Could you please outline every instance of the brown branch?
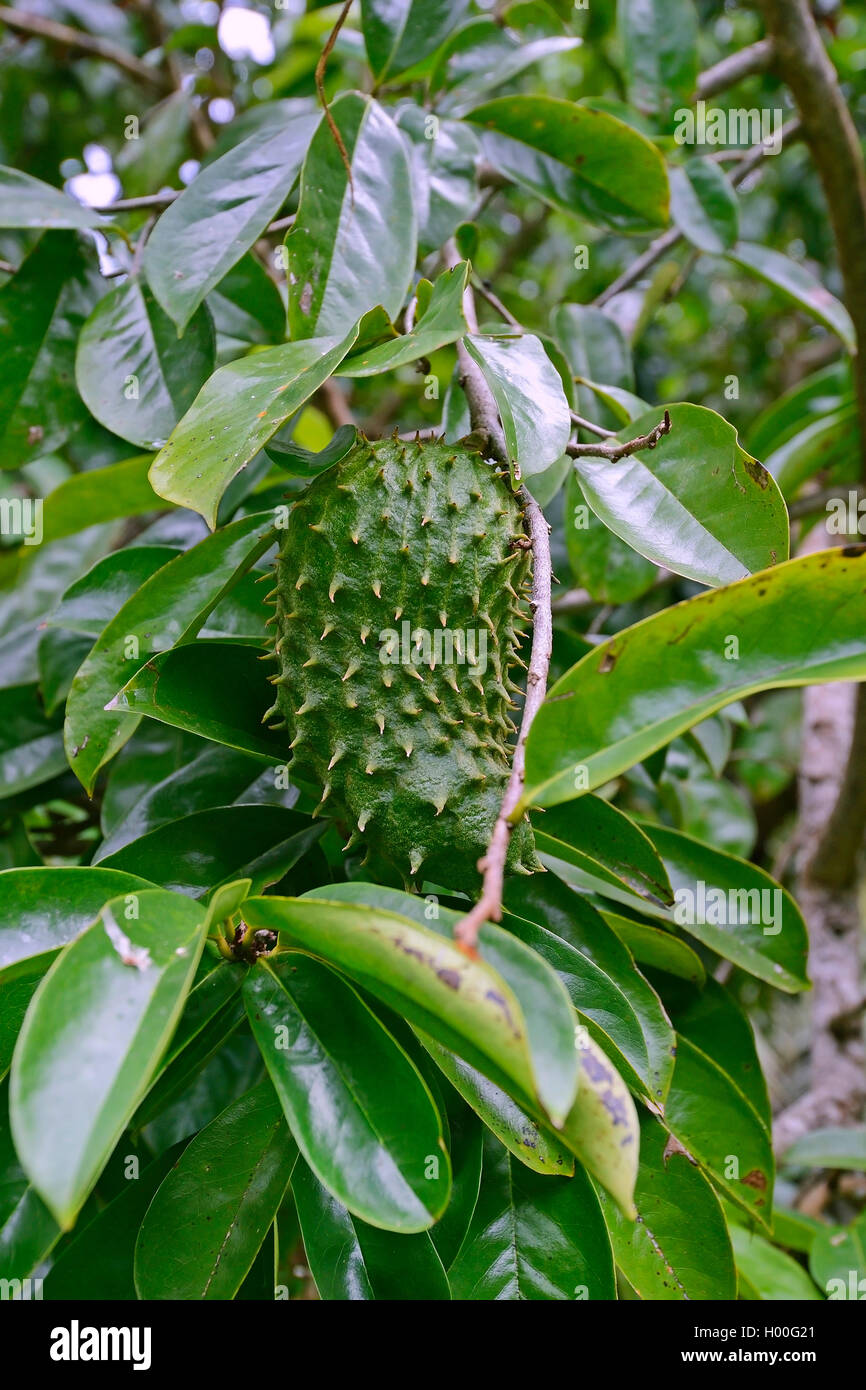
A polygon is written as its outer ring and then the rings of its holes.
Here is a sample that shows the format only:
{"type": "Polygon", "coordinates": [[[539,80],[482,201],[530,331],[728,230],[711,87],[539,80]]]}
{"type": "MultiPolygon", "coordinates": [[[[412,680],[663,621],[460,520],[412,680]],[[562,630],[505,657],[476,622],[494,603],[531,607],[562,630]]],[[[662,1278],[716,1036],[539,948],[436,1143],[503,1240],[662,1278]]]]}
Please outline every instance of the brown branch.
{"type": "Polygon", "coordinates": [[[705,99],[715,95],[735,85],[746,77],[766,71],[771,65],[774,57],[775,47],[772,38],[765,38],[723,59],[699,75],[695,96],[700,99],[705,99]]]}
{"type": "MultiPolygon", "coordinates": [[[[863,1041],[860,1030],[839,1035],[837,1021],[858,1008],[862,996],[858,878],[866,821],[866,685],[834,684],[807,688],[804,698],[803,752],[800,782],[800,839],[798,899],[809,926],[811,975],[813,980],[810,1090],[775,1119],[773,1136],[777,1151],[782,1152],[799,1136],[821,1126],[857,1123],[861,1117],[866,1094],[863,1041]]],[[[807,0],[758,0],[775,47],[775,68],[794,94],[805,138],[823,186],[835,239],[846,304],[854,325],[857,342],[852,367],[860,428],[861,479],[866,481],[866,172],[857,133],[807,0]]],[[[826,529],[818,526],[809,541],[812,546],[825,542],[826,529]]]]}
{"type": "Polygon", "coordinates": [[[13,31],[70,48],[84,55],[103,60],[122,70],[130,76],[165,91],[169,85],[165,74],[160,68],[152,67],[113,43],[33,13],[0,5],[0,23],[13,31]]]}
{"type": "Polygon", "coordinates": [[[349,404],[345,393],[333,378],[329,378],[317,390],[313,399],[315,405],[320,409],[335,430],[346,425],[355,425],[356,421],[349,404]]]}
{"type": "MultiPolygon", "coordinates": [[[[552,646],[552,638],[550,529],[540,507],[524,486],[517,491],[524,511],[533,560],[530,606],[533,617],[533,633],[525,699],[518,737],[514,749],[510,776],[488,848],[477,867],[482,874],[482,893],[476,905],[455,925],[455,938],[463,950],[474,955],[479,931],[486,920],[500,921],[508,846],[514,826],[513,813],[521,798],[525,777],[525,746],[533,720],[545,697],[552,646]]],[[[485,438],[488,452],[502,462],[507,462],[507,450],[495,400],[480,368],[459,339],[457,346],[460,381],[467,398],[472,429],[485,438]]],[[[473,292],[468,285],[463,298],[464,313],[471,333],[479,331],[473,292]]],[[[453,242],[445,247],[445,264],[452,269],[461,259],[453,242]]]]}
{"type": "MultiPolygon", "coordinates": [[[[683,234],[673,226],[660,236],[613,282],[593,301],[597,307],[602,307],[614,297],[636,283],[660,260],[684,239],[683,234]]],[[[760,142],[744,153],[731,177],[731,183],[737,188],[767,158],[767,148],[760,142]]],[[[800,121],[792,120],[782,127],[780,139],[783,146],[799,136],[801,128],[800,121]]]]}
{"type": "Polygon", "coordinates": [[[483,876],[481,896],[473,908],[455,926],[455,937],[468,952],[474,951],[480,929],[486,921],[501,920],[505,869],[510,837],[515,825],[513,814],[522,796],[525,780],[525,754],[526,742],[534,719],[545,697],[552,645],[550,529],[541,509],[528,492],[520,488],[532,548],[533,572],[530,605],[533,616],[533,635],[524,706],[518,738],[513,752],[511,774],[487,851],[478,866],[483,876]]]}
{"type": "Polygon", "coordinates": [[[625,457],[630,456],[642,450],[655,448],[661,438],[671,432],[672,424],[669,411],[665,408],[662,420],[648,432],[624,443],[568,444],[566,451],[572,458],[589,457],[599,457],[611,462],[616,462],[625,457]]]}
{"type": "Polygon", "coordinates": [[[472,283],[475,290],[502,318],[507,323],[521,333],[524,331],[520,322],[511,312],[493,291],[488,283],[479,280],[473,276],[472,283]]]}
{"type": "Polygon", "coordinates": [[[579,428],[587,430],[601,437],[612,438],[616,438],[616,431],[606,429],[580,415],[572,410],[570,413],[572,423],[579,428]]]}

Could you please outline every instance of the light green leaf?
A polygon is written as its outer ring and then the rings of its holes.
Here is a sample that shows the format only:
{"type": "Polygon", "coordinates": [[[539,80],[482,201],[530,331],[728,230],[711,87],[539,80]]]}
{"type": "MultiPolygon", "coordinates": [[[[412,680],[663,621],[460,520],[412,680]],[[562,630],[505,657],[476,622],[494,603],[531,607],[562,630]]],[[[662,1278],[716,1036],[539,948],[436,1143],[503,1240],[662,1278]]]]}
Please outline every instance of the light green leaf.
{"type": "Polygon", "coordinates": [[[759,243],[740,242],[726,254],[728,259],[777,288],[794,300],[802,308],[837,334],[850,352],[855,352],[855,332],[848,310],[802,265],[772,248],[759,243]]]}
{"type": "Polygon", "coordinates": [[[551,806],[604,784],[724,705],[760,689],[866,677],[866,641],[863,624],[864,546],[852,546],[798,558],[720,590],[707,592],[655,615],[603,642],[554,684],[535,720],[527,743],[527,788],[515,816],[534,805],[551,806]],[[729,659],[732,633],[737,637],[739,660],[729,659]],[[796,625],[789,621],[792,611],[799,615],[796,625]]]}
{"type": "Polygon", "coordinates": [[[265,349],[221,368],[210,377],[150,467],[149,479],[159,496],[200,513],[212,529],[216,526],[218,504],[229,483],[255,456],[282,424],[293,415],[330,375],[357,339],[357,326],[343,338],[316,338],[265,349]]]}
{"type": "Polygon", "coordinates": [[[494,396],[502,421],[512,474],[515,481],[537,475],[555,463],[564,453],[570,431],[569,409],[559,374],[537,337],[528,334],[520,337],[493,336],[472,334],[465,338],[466,347],[481,369],[494,396]]]}
{"type": "Polygon", "coordinates": [[[358,93],[345,93],[330,104],[331,115],[341,137],[351,169],[351,181],[339,147],[328,124],[323,119],[311,143],[302,171],[300,202],[296,220],[286,240],[289,268],[289,323],[293,340],[330,335],[341,337],[367,312],[380,304],[393,320],[401,306],[415,266],[416,230],[408,158],[404,141],[391,119],[377,102],[358,93]]]}
{"type": "Polygon", "coordinates": [[[145,248],[144,269],[155,296],[182,333],[205,296],[247,252],[279,210],[293,186],[318,120],[314,115],[302,113],[273,128],[252,135],[203,168],[189,185],[161,216],[145,248]]]}
{"type": "Polygon", "coordinates": [[[10,1090],[11,1120],[16,1149],[32,1182],[64,1230],[70,1228],[146,1088],[175,1027],[194,976],[203,944],[203,911],[189,900],[154,888],[136,894],[137,917],[130,913],[128,899],[116,899],[104,906],[97,920],[62,953],[40,985],[28,1011],[13,1059],[10,1090]]]}

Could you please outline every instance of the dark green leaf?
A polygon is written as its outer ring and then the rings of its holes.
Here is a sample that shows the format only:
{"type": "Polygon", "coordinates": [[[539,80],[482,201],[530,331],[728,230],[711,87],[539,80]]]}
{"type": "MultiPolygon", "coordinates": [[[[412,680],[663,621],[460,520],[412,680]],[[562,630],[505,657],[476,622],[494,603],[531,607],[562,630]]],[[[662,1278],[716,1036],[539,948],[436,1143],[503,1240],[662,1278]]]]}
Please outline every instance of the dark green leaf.
{"type": "Polygon", "coordinates": [[[197,966],[203,942],[201,909],[182,897],[151,889],[105,904],[98,918],[55,962],[32,1000],[12,1063],[10,1102],[15,1146],[32,1182],[62,1227],[70,1228],[144,1091],[176,1024],[197,966]]]}
{"type": "Polygon", "coordinates": [[[158,1190],[143,1221],[135,1249],[135,1283],[140,1299],[232,1300],[245,1279],[275,1217],[287,1187],[297,1155],[277,1099],[269,1082],[263,1082],[220,1113],[189,1145],[158,1190]]]}
{"type": "Polygon", "coordinates": [[[383,1229],[408,1233],[427,1229],[444,1211],[450,1194],[450,1166],[438,1114],[429,1091],[414,1065],[352,987],[325,966],[295,951],[272,968],[265,963],[252,970],[243,987],[249,1021],[298,1146],[319,1180],[355,1215],[383,1229]]]}
{"type": "Polygon", "coordinates": [[[175,325],[160,307],[147,285],[132,277],[101,300],[81,330],[76,357],[76,378],[79,390],[91,413],[108,429],[130,442],[152,450],[162,446],[213,370],[215,357],[214,329],[208,310],[202,307],[193,315],[182,340],[178,339],[175,325]]]}

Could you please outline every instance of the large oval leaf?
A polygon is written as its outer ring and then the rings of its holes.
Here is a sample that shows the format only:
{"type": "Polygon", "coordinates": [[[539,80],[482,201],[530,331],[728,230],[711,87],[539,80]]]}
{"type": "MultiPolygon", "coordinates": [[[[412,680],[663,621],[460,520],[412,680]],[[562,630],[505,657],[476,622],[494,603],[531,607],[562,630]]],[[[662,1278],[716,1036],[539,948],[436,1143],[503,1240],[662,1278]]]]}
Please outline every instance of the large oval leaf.
{"type": "Polygon", "coordinates": [[[193,181],[161,216],[145,248],[144,267],[157,299],[182,332],[207,294],[256,241],[286,199],[296,179],[319,117],[301,111],[282,124],[251,135],[202,169],[193,181]]]}
{"type": "Polygon", "coordinates": [[[648,139],[615,117],[555,97],[518,95],[497,98],[468,112],[467,119],[485,130],[484,145],[488,159],[507,176],[536,194],[568,211],[622,231],[640,231],[665,224],[668,214],[668,183],[663,159],[648,139]]]}
{"type": "Polygon", "coordinates": [[[736,1276],[728,1232],[720,1204],[704,1176],[681,1151],[667,1152],[666,1134],[659,1123],[647,1114],[641,1125],[642,1157],[634,1196],[639,1219],[628,1223],[602,1193],[602,1203],[617,1266],[639,1298],[651,1301],[730,1300],[736,1297],[736,1276]]]}
{"type": "MultiPolygon", "coordinates": [[[[486,923],[479,937],[480,959],[506,982],[518,1001],[524,1022],[535,1081],[534,1090],[543,1108],[556,1124],[560,1124],[575,1098],[578,1064],[573,1041],[573,1018],[567,994],[556,975],[537,954],[491,923],[486,923]]],[[[430,929],[451,942],[459,914],[439,905],[413,895],[379,886],[355,883],[335,885],[313,890],[308,896],[366,903],[412,920],[425,931],[430,929]]]]}
{"type": "Polygon", "coordinates": [[[152,888],[136,894],[133,902],[119,898],[105,905],[95,923],[67,947],[42,982],[27,1013],[13,1060],[10,1093],[11,1119],[16,1148],[28,1175],[62,1227],[69,1229],[146,1088],[180,1015],[203,945],[204,911],[184,898],[152,888]]]}
{"type": "Polygon", "coordinates": [[[88,792],[92,791],[98,771],[129,739],[139,720],[134,714],[119,715],[105,712],[105,706],[149,655],[194,635],[220,599],[270,545],[272,517],[266,514],[246,517],[227,526],[158,570],[128,601],[106,627],[74,680],[66,708],[65,743],[70,765],[88,792]]]}
{"type": "Polygon", "coordinates": [[[158,1190],[142,1223],[135,1249],[135,1283],[140,1299],[233,1299],[249,1271],[273,1221],[285,1193],[298,1154],[271,1084],[264,1082],[225,1109],[193,1139],[158,1190]]]}
{"type": "Polygon", "coordinates": [[[300,1160],[293,1175],[292,1187],[307,1258],[320,1298],[326,1301],[414,1301],[419,1300],[448,1301],[451,1296],[446,1274],[429,1232],[398,1234],[372,1226],[355,1217],[322,1186],[307,1166],[300,1160]]]}
{"type": "MultiPolygon", "coordinates": [[[[728,584],[788,558],[788,514],[777,484],[766,470],[739,447],[736,430],[713,411],[689,403],[670,406],[671,430],[652,447],[615,462],[605,459],[577,458],[575,465],[585,497],[599,518],[624,541],[650,560],[706,585],[728,584]]],[[[622,428],[619,436],[624,442],[648,432],[661,420],[661,410],[655,409],[622,428]]]]}
{"type": "Polygon", "coordinates": [[[0,979],[15,978],[17,965],[43,955],[47,960],[90,925],[105,903],[125,893],[131,894],[154,885],[136,875],[111,869],[65,866],[12,868],[0,874],[0,979]]]}
{"type": "Polygon", "coordinates": [[[147,285],[132,277],[103,298],[88,319],[79,337],[76,359],[76,380],[84,402],[99,422],[124,439],[152,450],[161,447],[212,371],[215,358],[214,326],[207,309],[201,308],[192,319],[182,340],[178,340],[175,325],[160,307],[147,285]]]}
{"type": "Polygon", "coordinates": [[[489,1135],[485,1147],[479,1198],[467,1236],[448,1274],[455,1300],[607,1300],[615,1298],[614,1268],[609,1241],[597,1196],[587,1175],[579,1170],[570,1178],[547,1178],[531,1172],[489,1135]]]}
{"type": "Polygon", "coordinates": [[[150,482],[159,496],[200,513],[212,529],[216,526],[218,504],[229,483],[249,463],[273,435],[327,379],[354,343],[358,331],[353,326],[344,337],[317,338],[265,349],[222,367],[208,380],[149,469],[150,482]]]}
{"type": "Polygon", "coordinates": [[[553,808],[535,818],[533,825],[537,849],[583,869],[595,877],[625,888],[660,905],[672,904],[673,892],[663,863],[649,836],[626,815],[600,797],[586,795],[569,804],[553,808]]]}
{"type": "Polygon", "coordinates": [[[354,1214],[373,1225],[404,1233],[426,1230],[443,1213],[450,1195],[450,1166],[439,1117],[430,1093],[414,1065],[353,988],[321,963],[293,951],[274,968],[264,963],[251,971],[243,986],[249,1021],[300,1151],[321,1182],[354,1214]]]}
{"type": "Polygon", "coordinates": [[[364,314],[381,304],[391,319],[401,307],[415,265],[416,231],[409,165],[404,140],[379,103],[358,93],[345,93],[331,104],[330,111],[344,147],[341,151],[328,123],[323,120],[311,142],[302,170],[300,202],[296,221],[286,240],[289,269],[289,323],[293,339],[345,334],[364,314]]]}
{"type": "Polygon", "coordinates": [[[537,475],[556,462],[564,454],[570,431],[569,407],[558,371],[535,335],[501,337],[473,334],[465,338],[466,349],[479,365],[492,392],[501,416],[509,460],[515,481],[537,475]]]}
{"type": "Polygon", "coordinates": [[[535,805],[549,806],[571,799],[612,779],[705,717],[742,696],[760,689],[866,677],[866,639],[864,635],[866,546],[853,546],[798,558],[723,589],[699,595],[651,617],[599,645],[555,684],[535,719],[527,744],[527,788],[515,816],[535,805]]]}

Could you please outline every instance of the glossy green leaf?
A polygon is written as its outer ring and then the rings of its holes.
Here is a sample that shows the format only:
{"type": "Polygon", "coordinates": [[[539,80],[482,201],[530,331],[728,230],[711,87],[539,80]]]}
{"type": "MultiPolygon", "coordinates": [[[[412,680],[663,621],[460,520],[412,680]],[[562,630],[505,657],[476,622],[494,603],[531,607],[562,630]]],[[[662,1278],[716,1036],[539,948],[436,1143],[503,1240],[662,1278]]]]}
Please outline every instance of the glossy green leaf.
{"type": "Polygon", "coordinates": [[[361,19],[368,60],[378,83],[398,75],[434,52],[460,22],[469,7],[468,0],[362,0],[361,19]]]}
{"type": "Polygon", "coordinates": [[[273,967],[264,963],[253,970],[243,984],[249,1021],[298,1146],[319,1180],[356,1216],[383,1229],[408,1233],[427,1229],[444,1212],[450,1193],[450,1168],[439,1116],[418,1070],[353,988],[325,966],[296,951],[273,967]]]}
{"type": "Polygon", "coordinates": [[[135,711],[134,718],[144,715],[271,763],[276,768],[286,769],[289,753],[284,730],[278,732],[262,724],[262,713],[273,701],[273,687],[269,684],[260,653],[253,648],[224,642],[191,642],[153,656],[117,694],[115,709],[135,711]],[[232,670],[232,682],[225,682],[226,670],[232,670]]]}
{"type": "Polygon", "coordinates": [[[186,814],[247,800],[243,794],[262,772],[260,761],[224,748],[205,745],[192,759],[171,770],[167,776],[154,775],[140,797],[136,797],[127,814],[111,825],[91,861],[97,863],[158,827],[180,818],[177,812],[182,809],[186,814]]]}
{"type": "Polygon", "coordinates": [[[86,1294],[89,1300],[112,1300],[135,1301],[137,1297],[134,1280],[134,1252],[138,1232],[152,1199],[177,1162],[182,1150],[176,1145],[148,1164],[140,1173],[136,1171],[127,1175],[126,1188],[112,1200],[64,1247],[52,1265],[44,1284],[43,1297],[49,1301],[65,1300],[78,1301],[86,1294]]]}
{"type": "Polygon", "coordinates": [[[28,788],[40,785],[63,771],[65,762],[61,731],[62,715],[47,716],[40,700],[38,688],[33,684],[0,689],[0,798],[10,797],[28,788]]]}
{"type": "Polygon", "coordinates": [[[579,1168],[571,1178],[549,1178],[533,1173],[519,1163],[494,1139],[487,1137],[479,1198],[467,1237],[448,1275],[455,1300],[533,1300],[556,1301],[612,1299],[615,1295],[613,1260],[601,1209],[590,1180],[579,1168]]]}
{"type": "Polygon", "coordinates": [[[194,636],[214,607],[248,567],[268,548],[271,538],[268,515],[252,515],[230,525],[168,563],[148,580],[108,623],[74,681],[66,709],[65,744],[70,764],[85,788],[91,792],[99,769],[128,741],[138,721],[134,714],[120,718],[104,708],[148,655],[194,636]]]}
{"type": "Polygon", "coordinates": [[[135,1250],[135,1283],[140,1299],[218,1300],[233,1299],[248,1273],[276,1215],[290,1179],[297,1152],[272,1087],[266,1081],[234,1102],[194,1138],[156,1193],[141,1226],[135,1250]]]}
{"type": "Polygon", "coordinates": [[[556,307],[551,316],[552,331],[564,354],[575,377],[608,384],[597,390],[631,392],[634,386],[634,372],[631,351],[623,330],[611,316],[595,306],[572,303],[564,303],[556,307]]]}
{"type": "Polygon", "coordinates": [[[354,327],[344,339],[320,338],[268,348],[222,367],[209,379],[152,464],[149,475],[152,486],[159,496],[200,513],[213,530],[221,497],[231,480],[249,463],[280,426],[305,403],[340,362],[354,342],[358,332],[354,327]]]}
{"type": "Polygon", "coordinates": [[[846,1228],[827,1229],[816,1235],[811,1248],[809,1266],[813,1278],[830,1300],[853,1299],[860,1301],[866,1288],[866,1216],[862,1213],[846,1228]]]}
{"type": "Polygon", "coordinates": [[[104,287],[95,271],[95,258],[88,254],[76,234],[46,232],[11,280],[0,289],[0,354],[5,365],[0,383],[0,468],[16,468],[64,444],[70,433],[88,417],[74,383],[75,344],[82,327],[104,287]]]}
{"type": "Polygon", "coordinates": [[[85,574],[65,591],[59,603],[45,622],[48,627],[68,630],[95,639],[119,610],[148,579],[177,554],[175,547],[141,545],[120,550],[103,557],[85,574]]]}
{"type": "Polygon", "coordinates": [[[587,502],[570,459],[566,459],[567,473],[565,498],[566,546],[573,579],[576,586],[585,589],[595,601],[614,604],[626,603],[640,597],[655,583],[658,571],[657,566],[626,543],[598,518],[587,502]]]}
{"type": "Polygon", "coordinates": [[[154,886],[146,880],[128,873],[98,868],[61,866],[43,867],[12,868],[0,874],[0,978],[13,979],[19,973],[18,964],[39,956],[48,959],[90,925],[106,903],[124,893],[132,894],[154,886]]]}
{"type": "Polygon", "coordinates": [[[7,228],[68,229],[92,228],[104,224],[105,220],[91,208],[85,206],[58,189],[18,169],[0,165],[0,226],[7,228]]]}
{"type": "Polygon", "coordinates": [[[533,724],[527,744],[527,789],[516,813],[533,805],[552,806],[607,782],[722,706],[760,689],[866,676],[866,642],[863,635],[865,546],[816,553],[790,561],[719,591],[707,592],[653,616],[600,644],[553,685],[533,724]],[[739,660],[728,659],[731,633],[737,637],[739,660]],[[796,625],[788,621],[791,612],[799,614],[796,625]]]}
{"type": "MultiPolygon", "coordinates": [[[[534,1077],[534,1093],[555,1124],[559,1124],[568,1112],[575,1095],[578,1067],[575,1051],[573,1018],[567,994],[554,972],[510,934],[487,922],[481,931],[478,947],[482,961],[509,986],[518,1002],[523,1018],[534,1077]]],[[[433,912],[429,902],[414,895],[383,887],[358,883],[333,885],[314,890],[308,897],[367,904],[414,921],[426,935],[430,929],[451,944],[459,914],[436,904],[433,912]]]]}
{"type": "Polygon", "coordinates": [[[368,311],[380,304],[393,320],[401,306],[415,265],[416,231],[409,164],[404,141],[389,116],[373,98],[346,92],[330,104],[331,116],[339,132],[351,170],[351,183],[342,153],[324,119],[314,135],[302,170],[300,201],[296,221],[286,240],[289,282],[289,325],[293,339],[312,339],[332,334],[341,338],[368,311]]]}
{"type": "Polygon", "coordinates": [[[600,797],[587,795],[569,804],[553,808],[535,817],[533,825],[538,850],[585,869],[594,876],[619,886],[660,905],[672,905],[673,893],[663,862],[648,835],[626,815],[600,797]]]}
{"type": "Polygon", "coordinates": [[[434,1061],[465,1101],[483,1121],[486,1126],[525,1166],[545,1175],[568,1176],[574,1172],[574,1157],[546,1130],[521,1108],[507,1093],[470,1065],[418,1028],[417,1034],[434,1061]]]}
{"type": "Polygon", "coordinates": [[[39,988],[28,1011],[13,1060],[10,1094],[11,1119],[16,1148],[34,1185],[64,1229],[71,1226],[144,1091],[177,1022],[198,963],[203,941],[201,909],[183,898],[152,889],[140,891],[134,903],[119,898],[104,906],[97,920],[60,955],[39,988]]]}
{"type": "Polygon", "coordinates": [[[659,1122],[645,1114],[641,1126],[641,1158],[635,1194],[638,1220],[628,1223],[603,1193],[601,1199],[617,1265],[639,1298],[651,1301],[714,1301],[734,1299],[736,1292],[736,1278],[730,1240],[719,1201],[699,1169],[680,1151],[667,1152],[667,1137],[659,1122]]]}
{"type": "Polygon", "coordinates": [[[254,882],[254,892],[260,892],[280,879],[321,836],[325,827],[296,812],[277,805],[216,806],[179,818],[152,830],[104,859],[103,865],[133,873],[147,869],[152,881],[172,891],[198,897],[219,882],[248,875],[254,882]]]}
{"type": "Polygon", "coordinates": [[[293,186],[318,119],[311,114],[300,113],[284,123],[250,136],[204,167],[193,181],[161,216],[145,248],[144,267],[153,292],[167,314],[183,331],[206,295],[247,252],[279,210],[293,186]]]}
{"type": "Polygon", "coordinates": [[[81,331],[76,356],[76,379],[81,395],[93,415],[105,427],[126,440],[149,449],[160,448],[213,370],[215,357],[214,327],[207,308],[200,308],[191,319],[182,340],[178,339],[175,325],[165,313],[146,284],[132,277],[101,299],[81,331]]]}
{"type": "Polygon", "coordinates": [[[298,899],[271,897],[250,898],[245,906],[245,921],[255,927],[279,931],[287,944],[300,946],[349,974],[352,978],[472,1063],[527,1096],[534,1094],[534,1084],[526,1032],[519,1004],[509,987],[482,961],[472,961],[441,936],[392,913],[360,903],[322,900],[312,896],[298,899]]]}
{"type": "Polygon", "coordinates": [[[808,941],[806,925],[794,898],[761,868],[665,827],[647,826],[647,831],[662,856],[676,897],[671,919],[677,926],[747,971],[790,993],[809,987],[806,972],[808,941]]]}
{"type": "Polygon", "coordinates": [[[771,1142],[768,1130],[743,1093],[717,1063],[679,1034],[673,1081],[665,1105],[665,1121],[676,1137],[736,1204],[757,1218],[765,1228],[770,1229],[774,1169],[771,1142]]]}
{"type": "Polygon", "coordinates": [[[773,1245],[761,1235],[749,1231],[731,1221],[729,1228],[738,1274],[739,1296],[754,1301],[800,1301],[819,1300],[820,1294],[802,1266],[788,1254],[773,1245]]]}
{"type": "Polygon", "coordinates": [[[467,119],[484,130],[484,152],[493,165],[529,191],[567,211],[621,231],[640,231],[665,224],[668,214],[668,184],[662,158],[647,138],[612,116],[556,98],[518,95],[497,98],[468,112],[467,119]]]}
{"type": "Polygon", "coordinates": [[[629,102],[642,112],[666,117],[674,106],[688,106],[694,94],[698,75],[698,20],[693,0],[618,0],[617,11],[619,34],[623,46],[629,102]]]}
{"type": "Polygon", "coordinates": [[[479,20],[473,33],[468,23],[464,32],[467,37],[470,33],[474,42],[462,53],[464,77],[444,94],[439,103],[443,109],[462,115],[490,92],[510,82],[527,68],[541,62],[545,58],[570,51],[580,46],[583,41],[576,37],[554,34],[528,41],[489,20],[479,20]],[[495,37],[495,47],[479,41],[484,24],[492,26],[495,37]]]}
{"type": "Polygon", "coordinates": [[[0,1080],[4,1079],[9,1070],[16,1042],[27,1010],[34,993],[50,964],[50,957],[43,954],[20,964],[14,972],[0,972],[0,1080]]]}
{"type": "Polygon", "coordinates": [[[373,376],[427,356],[464,335],[467,330],[463,309],[463,297],[468,278],[468,263],[463,262],[438,276],[428,305],[416,322],[410,333],[349,356],[334,373],[339,376],[360,377],[373,376]]]}
{"type": "Polygon", "coordinates": [[[479,137],[474,129],[464,123],[439,116],[433,117],[414,102],[408,102],[396,112],[397,126],[408,137],[414,199],[418,224],[419,249],[423,252],[430,252],[443,246],[461,224],[471,219],[478,202],[477,168],[481,152],[479,137]]]}
{"type": "MultiPolygon", "coordinates": [[[[430,1231],[430,1237],[445,1268],[452,1263],[466,1234],[477,1202],[481,1176],[484,1128],[477,1115],[452,1086],[444,1085],[437,1094],[437,1105],[446,1123],[452,1172],[451,1196],[446,1210],[430,1231]]],[[[429,1066],[428,1081],[435,1068],[429,1066]]]]}
{"type": "Polygon", "coordinates": [[[564,453],[570,431],[569,409],[559,374],[535,335],[513,337],[470,334],[464,340],[469,352],[480,367],[492,392],[501,416],[512,474],[515,481],[537,475],[556,462],[564,453]]]}
{"type": "Polygon", "coordinates": [[[19,1161],[13,1142],[9,1120],[8,1085],[4,1083],[0,1088],[0,1279],[28,1279],[42,1263],[60,1237],[61,1231],[50,1212],[30,1182],[19,1161]]]}
{"type": "Polygon", "coordinates": [[[299,1160],[293,1175],[292,1190],[297,1208],[307,1258],[320,1298],[326,1301],[370,1301],[374,1300],[425,1301],[448,1301],[451,1296],[445,1271],[427,1230],[414,1234],[398,1234],[369,1225],[353,1215],[322,1186],[306,1164],[299,1160]]]}
{"type": "Polygon", "coordinates": [[[697,157],[687,161],[684,165],[671,167],[668,172],[671,198],[671,211],[673,222],[697,250],[720,255],[735,244],[739,233],[739,213],[736,195],[730,181],[717,163],[705,157],[697,157]]]}
{"type": "Polygon", "coordinates": [[[226,343],[271,345],[282,341],[285,335],[285,307],[278,288],[261,262],[253,253],[248,253],[225,275],[207,297],[207,304],[211,312],[221,348],[226,343]]]}
{"type": "Polygon", "coordinates": [[[823,1128],[801,1137],[785,1150],[783,1158],[785,1165],[843,1170],[866,1171],[866,1125],[848,1128],[836,1127],[823,1128]]]}
{"type": "Polygon", "coordinates": [[[43,541],[50,542],[72,534],[78,530],[98,523],[165,509],[165,503],[155,493],[148,480],[149,456],[141,455],[105,467],[75,474],[65,480],[45,499],[43,541]]]}
{"type": "Polygon", "coordinates": [[[772,1117],[766,1082],[762,1072],[751,1025],[747,1016],[730,992],[711,977],[702,989],[672,986],[665,990],[665,1002],[678,1032],[720,1067],[747,1099],[769,1135],[772,1127],[772,1117]]]}
{"type": "Polygon", "coordinates": [[[506,889],[504,924],[543,957],[559,974],[582,1023],[602,1049],[608,1050],[635,1088],[657,1102],[662,1102],[669,1086],[673,1068],[674,1034],[660,1001],[648,983],[638,973],[626,948],[582,896],[573,892],[552,875],[510,883],[506,889]]]}
{"type": "Polygon", "coordinates": [[[664,972],[700,986],[706,980],[706,973],[699,956],[684,942],[670,932],[613,912],[601,911],[601,915],[631,953],[638,963],[664,972]]]}
{"type": "Polygon", "coordinates": [[[848,310],[804,266],[772,248],[759,243],[740,242],[726,254],[735,264],[756,275],[791,298],[803,309],[838,335],[850,352],[855,351],[855,333],[848,310]]]}
{"type": "MultiPolygon", "coordinates": [[[[671,431],[654,446],[613,463],[606,459],[578,458],[575,465],[587,501],[603,522],[643,556],[708,586],[726,584],[788,558],[788,520],[784,500],[770,474],[738,446],[736,430],[714,412],[699,406],[681,404],[670,407],[671,431]]],[[[649,431],[662,419],[661,409],[655,409],[621,429],[619,437],[625,442],[649,431]]]]}

